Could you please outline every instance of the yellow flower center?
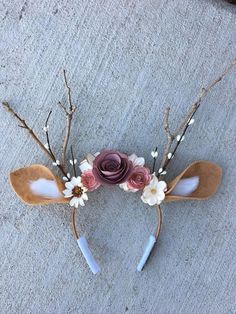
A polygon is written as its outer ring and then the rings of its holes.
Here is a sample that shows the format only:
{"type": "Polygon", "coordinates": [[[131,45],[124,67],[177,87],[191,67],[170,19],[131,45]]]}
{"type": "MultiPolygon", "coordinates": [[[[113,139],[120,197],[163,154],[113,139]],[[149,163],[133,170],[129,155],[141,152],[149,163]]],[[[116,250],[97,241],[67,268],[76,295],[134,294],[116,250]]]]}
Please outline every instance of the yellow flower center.
{"type": "Polygon", "coordinates": [[[156,194],[157,193],[157,189],[156,188],[152,188],[151,191],[152,194],[156,194]]]}

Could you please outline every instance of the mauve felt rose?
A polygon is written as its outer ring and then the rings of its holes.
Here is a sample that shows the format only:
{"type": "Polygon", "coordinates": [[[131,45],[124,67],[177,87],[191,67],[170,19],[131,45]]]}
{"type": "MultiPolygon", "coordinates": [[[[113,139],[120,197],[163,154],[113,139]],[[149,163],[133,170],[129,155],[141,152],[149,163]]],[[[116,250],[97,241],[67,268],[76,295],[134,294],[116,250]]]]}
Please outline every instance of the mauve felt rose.
{"type": "Polygon", "coordinates": [[[104,150],[94,159],[93,164],[93,173],[97,181],[103,184],[113,185],[118,184],[125,182],[128,178],[133,168],[133,163],[129,160],[127,155],[116,151],[110,150],[104,150]]]}
{"type": "Polygon", "coordinates": [[[81,175],[81,180],[83,185],[87,188],[89,192],[92,191],[93,191],[98,188],[101,184],[97,181],[91,169],[87,170],[85,170],[81,175]]]}
{"type": "Polygon", "coordinates": [[[144,187],[150,183],[151,179],[150,171],[148,168],[141,166],[138,166],[134,167],[128,179],[127,184],[128,189],[133,190],[140,190],[144,189],[144,187]]]}

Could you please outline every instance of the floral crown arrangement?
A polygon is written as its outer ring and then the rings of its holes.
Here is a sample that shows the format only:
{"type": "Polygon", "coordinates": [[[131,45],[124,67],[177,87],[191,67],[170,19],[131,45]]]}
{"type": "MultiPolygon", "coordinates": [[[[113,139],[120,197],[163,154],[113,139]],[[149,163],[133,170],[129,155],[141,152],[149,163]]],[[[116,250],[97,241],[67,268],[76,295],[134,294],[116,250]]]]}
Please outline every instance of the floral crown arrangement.
{"type": "Polygon", "coordinates": [[[40,164],[34,164],[17,170],[10,173],[10,182],[13,189],[20,199],[28,205],[43,205],[57,203],[68,203],[72,208],[72,229],[80,249],[91,271],[95,274],[100,271],[100,267],[93,256],[84,235],[79,235],[76,226],[76,209],[80,206],[84,206],[89,199],[89,194],[102,187],[117,185],[126,192],[140,192],[141,201],[150,206],[155,206],[158,219],[158,223],[155,234],[150,235],[148,243],[136,269],[142,271],[159,236],[162,223],[162,203],[185,200],[204,200],[212,196],[216,191],[221,181],[222,171],[218,165],[207,161],[196,161],[191,164],[169,183],[164,180],[170,163],[176,155],[178,147],[184,140],[187,130],[194,122],[194,116],[208,92],[219,82],[223,79],[236,63],[235,60],[219,77],[206,87],[202,89],[197,99],[191,106],[186,116],[175,132],[170,131],[169,119],[170,107],[166,108],[164,119],[164,130],[167,140],[159,167],[157,167],[158,153],[158,147],[151,152],[153,163],[151,168],[146,166],[144,157],[139,157],[134,153],[130,155],[115,150],[105,149],[95,153],[89,153],[84,160],[78,163],[71,145],[70,150],[71,157],[67,161],[67,156],[73,116],[77,107],[73,104],[71,90],[68,84],[65,70],[63,72],[65,86],[68,98],[68,108],[64,103],[58,102],[65,114],[67,123],[61,156],[59,159],[52,149],[49,133],[49,121],[52,111],[47,116],[43,130],[46,140],[46,145],[41,141],[35,131],[29,127],[28,123],[12,108],[8,102],[3,102],[3,107],[9,111],[16,119],[22,128],[26,130],[33,139],[52,161],[52,166],[57,167],[62,177],[56,175],[46,167],[40,164]]]}

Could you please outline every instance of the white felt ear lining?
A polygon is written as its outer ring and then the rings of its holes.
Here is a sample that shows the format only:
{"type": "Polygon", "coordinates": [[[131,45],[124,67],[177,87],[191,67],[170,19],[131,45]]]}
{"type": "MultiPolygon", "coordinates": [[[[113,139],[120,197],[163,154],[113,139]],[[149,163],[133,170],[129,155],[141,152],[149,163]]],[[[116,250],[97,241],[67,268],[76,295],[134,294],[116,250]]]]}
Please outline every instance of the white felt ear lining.
{"type": "Polygon", "coordinates": [[[137,271],[141,272],[143,268],[146,263],[149,256],[153,248],[156,241],[156,238],[152,235],[150,235],[149,240],[142,256],[137,267],[137,271]]]}
{"type": "Polygon", "coordinates": [[[61,194],[55,181],[51,180],[48,180],[44,178],[40,178],[34,181],[30,181],[29,186],[30,184],[30,190],[31,190],[33,194],[46,198],[56,199],[62,197],[62,194],[61,194]]]}
{"type": "Polygon", "coordinates": [[[198,176],[193,176],[195,177],[185,178],[184,178],[179,181],[171,192],[170,195],[181,196],[187,196],[191,194],[197,189],[199,185],[199,181],[200,181],[198,176]]]}
{"type": "Polygon", "coordinates": [[[89,248],[88,243],[85,237],[83,236],[82,236],[77,239],[77,241],[78,245],[83,255],[84,256],[89,267],[93,273],[94,274],[98,274],[96,273],[100,272],[100,268],[96,261],[95,260],[89,248]]]}

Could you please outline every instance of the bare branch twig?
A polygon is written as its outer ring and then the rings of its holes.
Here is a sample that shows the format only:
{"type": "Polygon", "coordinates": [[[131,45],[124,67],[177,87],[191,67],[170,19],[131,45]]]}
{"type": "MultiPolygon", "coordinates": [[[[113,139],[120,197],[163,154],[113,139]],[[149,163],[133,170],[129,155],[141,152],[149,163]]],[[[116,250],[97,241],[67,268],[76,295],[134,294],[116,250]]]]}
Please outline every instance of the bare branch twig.
{"type": "Polygon", "coordinates": [[[18,126],[25,129],[28,131],[30,135],[33,139],[47,155],[47,156],[53,160],[53,159],[50,153],[44,145],[40,140],[33,130],[29,127],[25,120],[20,117],[14,110],[10,105],[8,102],[2,102],[3,107],[13,115],[13,116],[22,124],[18,126]]]}
{"type": "Polygon", "coordinates": [[[63,71],[65,85],[66,85],[68,95],[68,99],[69,107],[70,111],[73,111],[73,107],[71,95],[71,90],[68,84],[66,74],[65,68],[63,71]]]}
{"type": "Polygon", "coordinates": [[[164,155],[161,164],[160,169],[161,167],[164,171],[164,166],[166,161],[168,158],[168,154],[169,152],[175,137],[170,131],[169,121],[170,107],[167,107],[165,111],[164,120],[164,131],[166,135],[167,139],[167,143],[164,150],[164,155]]]}
{"type": "Polygon", "coordinates": [[[62,166],[64,169],[65,165],[65,161],[66,153],[68,145],[70,135],[72,118],[73,118],[73,113],[75,112],[76,108],[72,103],[71,92],[71,90],[68,84],[68,83],[65,70],[63,70],[64,80],[67,91],[69,107],[69,110],[67,110],[64,104],[60,102],[59,103],[60,107],[62,108],[66,115],[66,121],[67,119],[66,125],[66,129],[65,136],[62,148],[62,166]]]}
{"type": "MultiPolygon", "coordinates": [[[[170,131],[169,124],[169,113],[170,109],[169,107],[166,109],[164,123],[164,129],[167,136],[167,144],[165,145],[163,157],[160,168],[162,168],[162,171],[165,171],[170,161],[175,154],[190,124],[190,122],[193,118],[193,117],[199,108],[203,100],[211,89],[225,77],[228,73],[236,64],[236,58],[227,69],[216,79],[212,82],[205,88],[202,88],[202,89],[197,99],[191,106],[186,116],[183,120],[179,127],[177,129],[173,135],[170,131]],[[173,151],[171,152],[170,152],[173,142],[177,137],[179,137],[177,141],[173,151]],[[167,156],[170,154],[170,158],[167,156]]],[[[161,176],[160,172],[157,177],[161,176]]]]}

